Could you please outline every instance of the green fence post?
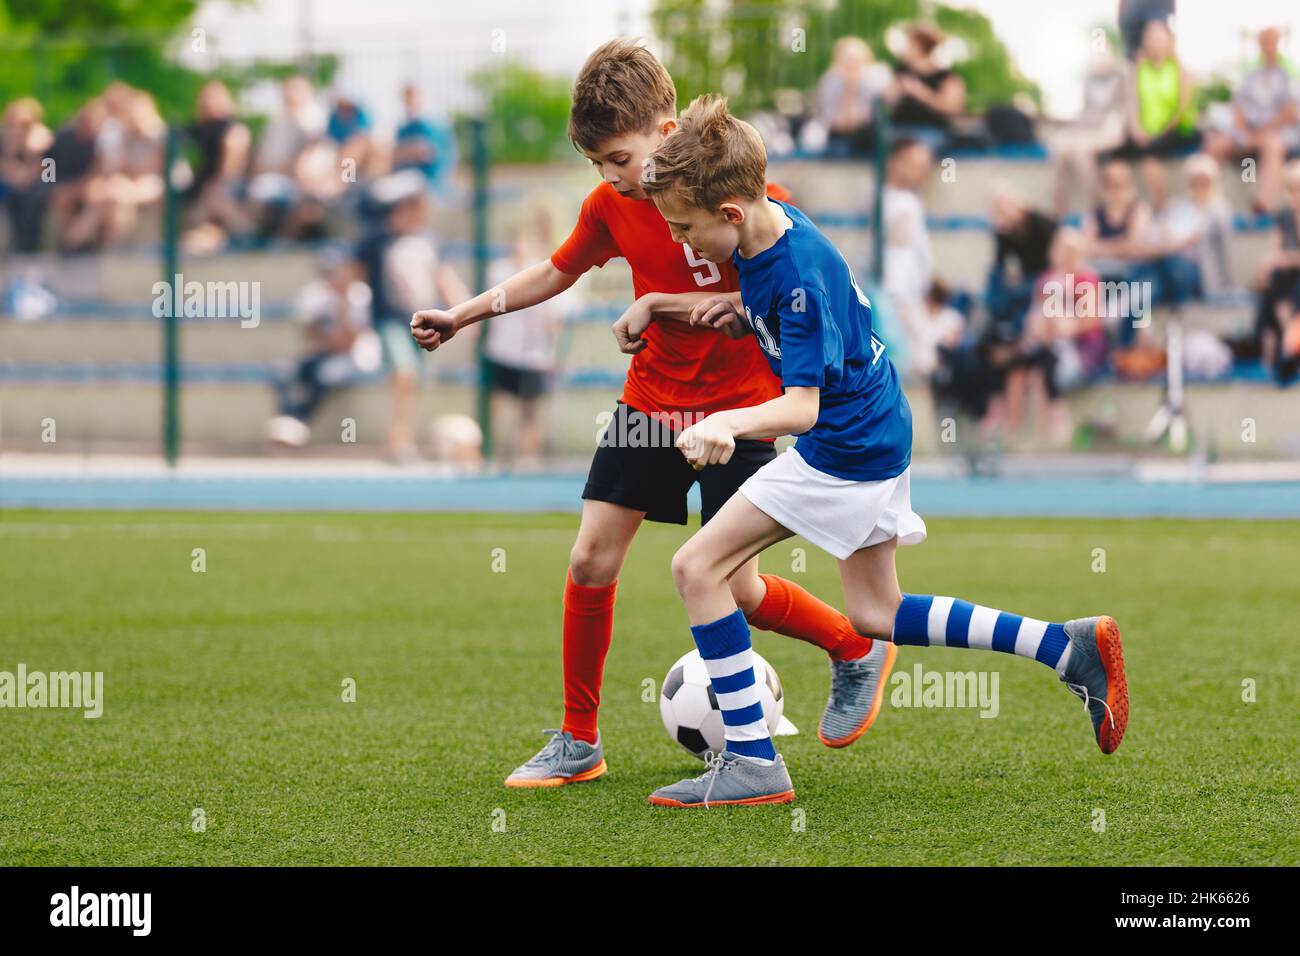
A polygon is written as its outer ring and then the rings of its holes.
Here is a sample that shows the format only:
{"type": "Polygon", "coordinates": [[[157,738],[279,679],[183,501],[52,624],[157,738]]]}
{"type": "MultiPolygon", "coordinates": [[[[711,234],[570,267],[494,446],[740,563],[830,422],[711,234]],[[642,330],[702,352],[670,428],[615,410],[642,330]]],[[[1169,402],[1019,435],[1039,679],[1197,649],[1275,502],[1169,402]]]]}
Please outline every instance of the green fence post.
{"type": "Polygon", "coordinates": [[[883,269],[885,245],[883,200],[888,148],[888,118],[884,101],[877,98],[873,105],[874,151],[873,159],[874,173],[874,194],[871,220],[872,240],[871,278],[873,285],[879,287],[883,281],[883,269]]]}
{"type": "Polygon", "coordinates": [[[164,178],[165,188],[162,261],[165,282],[171,293],[163,321],[163,453],[168,466],[174,467],[178,459],[180,438],[179,411],[179,343],[178,317],[175,313],[180,291],[175,286],[178,270],[178,235],[179,201],[171,174],[178,155],[179,139],[177,127],[168,124],[165,144],[164,178]]]}
{"type": "MultiPolygon", "coordinates": [[[[489,259],[489,190],[490,164],[487,120],[475,117],[471,122],[473,177],[472,225],[473,233],[474,288],[476,294],[486,291],[489,259]]],[[[483,437],[482,451],[485,458],[490,458],[493,450],[493,440],[490,410],[490,373],[485,351],[487,329],[482,329],[477,342],[478,380],[477,403],[477,418],[483,437]]]]}

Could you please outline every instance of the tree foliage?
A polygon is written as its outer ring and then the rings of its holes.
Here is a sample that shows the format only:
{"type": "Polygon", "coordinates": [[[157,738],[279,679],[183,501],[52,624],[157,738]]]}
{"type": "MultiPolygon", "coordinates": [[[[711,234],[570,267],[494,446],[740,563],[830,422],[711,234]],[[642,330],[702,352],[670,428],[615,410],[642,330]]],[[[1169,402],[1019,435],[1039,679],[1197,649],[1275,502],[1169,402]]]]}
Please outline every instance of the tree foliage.
{"type": "Polygon", "coordinates": [[[886,31],[892,26],[921,19],[927,7],[934,23],[965,46],[965,57],[953,67],[967,83],[969,108],[975,112],[1008,100],[1019,91],[1036,95],[1037,88],[1019,73],[1006,48],[995,35],[987,18],[977,11],[912,0],[784,0],[766,3],[719,3],[714,0],[657,0],[651,18],[668,67],[677,84],[681,104],[701,93],[714,91],[726,93],[741,111],[772,107],[780,90],[811,91],[829,64],[834,40],[850,34],[864,38],[880,61],[894,61],[885,44],[886,31]]]}

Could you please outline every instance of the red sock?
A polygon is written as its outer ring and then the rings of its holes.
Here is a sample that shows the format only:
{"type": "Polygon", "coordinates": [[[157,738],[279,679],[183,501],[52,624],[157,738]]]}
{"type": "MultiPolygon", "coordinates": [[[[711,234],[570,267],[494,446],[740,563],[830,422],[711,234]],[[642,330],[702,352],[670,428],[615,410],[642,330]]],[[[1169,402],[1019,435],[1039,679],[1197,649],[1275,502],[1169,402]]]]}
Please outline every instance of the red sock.
{"type": "Polygon", "coordinates": [[[766,593],[758,608],[748,618],[751,625],[811,643],[826,650],[834,661],[858,660],[872,649],[872,640],[857,634],[846,616],[794,583],[772,575],[760,574],[766,586],[766,593]]]}
{"type": "Polygon", "coordinates": [[[566,576],[563,625],[563,658],[565,714],[562,729],[593,745],[597,739],[597,715],[604,664],[612,639],[613,612],[617,582],[601,587],[588,587],[575,584],[570,573],[566,576]]]}

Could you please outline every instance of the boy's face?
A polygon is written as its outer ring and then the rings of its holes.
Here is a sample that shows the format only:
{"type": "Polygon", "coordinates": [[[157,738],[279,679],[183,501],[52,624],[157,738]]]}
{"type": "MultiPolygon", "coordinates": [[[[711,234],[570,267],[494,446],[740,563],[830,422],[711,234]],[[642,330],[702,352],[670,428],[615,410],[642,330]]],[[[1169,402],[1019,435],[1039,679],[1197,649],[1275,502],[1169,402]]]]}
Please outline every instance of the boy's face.
{"type": "Polygon", "coordinates": [[[675,119],[666,116],[656,128],[643,132],[631,132],[610,137],[597,145],[595,149],[582,151],[596,169],[599,175],[622,195],[634,199],[646,199],[640,184],[641,173],[645,161],[662,142],[666,135],[677,127],[675,119]]]}
{"type": "Polygon", "coordinates": [[[728,262],[740,243],[740,227],[745,219],[745,211],[742,206],[732,202],[723,203],[717,211],[711,211],[688,204],[677,194],[670,191],[658,194],[654,198],[655,204],[669,226],[673,240],[690,246],[697,256],[713,262],[728,262]]]}

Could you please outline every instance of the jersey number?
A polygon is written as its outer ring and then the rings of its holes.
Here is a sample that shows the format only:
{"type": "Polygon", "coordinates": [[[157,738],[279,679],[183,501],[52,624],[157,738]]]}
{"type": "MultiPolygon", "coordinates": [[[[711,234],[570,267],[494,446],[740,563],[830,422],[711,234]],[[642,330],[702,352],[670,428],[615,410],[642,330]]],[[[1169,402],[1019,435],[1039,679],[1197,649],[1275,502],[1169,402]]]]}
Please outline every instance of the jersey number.
{"type": "Polygon", "coordinates": [[[753,316],[747,306],[745,309],[746,315],[759,341],[760,345],[766,353],[778,360],[781,358],[781,351],[774,338],[767,328],[763,318],[753,316]]]}
{"type": "Polygon", "coordinates": [[[684,252],[689,265],[694,269],[703,268],[705,272],[693,271],[693,275],[698,286],[702,287],[716,283],[722,278],[716,263],[696,256],[692,248],[687,244],[683,243],[684,252]]]}

